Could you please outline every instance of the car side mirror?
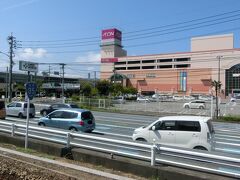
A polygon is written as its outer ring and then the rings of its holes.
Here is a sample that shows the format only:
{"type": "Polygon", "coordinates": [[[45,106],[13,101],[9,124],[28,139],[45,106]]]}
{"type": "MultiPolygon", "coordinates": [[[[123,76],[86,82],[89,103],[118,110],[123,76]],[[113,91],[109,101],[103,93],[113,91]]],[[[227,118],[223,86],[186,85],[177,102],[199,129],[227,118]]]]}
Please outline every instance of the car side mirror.
{"type": "Polygon", "coordinates": [[[51,119],[51,116],[47,116],[48,119],[51,119]]]}
{"type": "Polygon", "coordinates": [[[154,126],[153,125],[151,129],[154,131],[156,130],[156,127],[154,126]]]}

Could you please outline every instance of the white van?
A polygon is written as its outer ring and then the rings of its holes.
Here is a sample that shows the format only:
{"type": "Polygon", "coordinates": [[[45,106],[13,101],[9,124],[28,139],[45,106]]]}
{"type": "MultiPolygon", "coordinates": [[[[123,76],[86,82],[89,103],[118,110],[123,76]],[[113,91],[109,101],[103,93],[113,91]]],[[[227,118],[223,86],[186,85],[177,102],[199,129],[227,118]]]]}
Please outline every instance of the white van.
{"type": "Polygon", "coordinates": [[[172,146],[176,146],[186,148],[205,150],[211,151],[214,147],[214,143],[213,141],[214,135],[214,131],[212,123],[210,117],[192,116],[169,116],[167,117],[162,117],[158,119],[158,120],[147,126],[138,128],[134,131],[132,138],[135,141],[146,141],[150,143],[156,142],[158,144],[168,145],[172,146]]]}

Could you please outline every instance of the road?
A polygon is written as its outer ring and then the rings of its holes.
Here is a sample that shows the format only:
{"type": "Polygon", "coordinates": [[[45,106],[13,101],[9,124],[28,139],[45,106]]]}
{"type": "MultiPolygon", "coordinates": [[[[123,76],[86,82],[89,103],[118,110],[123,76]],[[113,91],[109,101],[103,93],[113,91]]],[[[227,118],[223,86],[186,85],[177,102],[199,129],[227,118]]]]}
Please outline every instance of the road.
{"type": "MultiPolygon", "coordinates": [[[[156,116],[131,115],[129,114],[109,113],[103,112],[93,112],[96,120],[96,128],[93,133],[95,135],[107,137],[121,140],[132,141],[131,137],[134,130],[136,128],[147,125],[159,118],[156,116]]],[[[216,147],[215,151],[231,154],[240,154],[240,124],[214,122],[214,127],[216,134],[215,133],[216,143],[216,147]]],[[[6,121],[17,122],[15,123],[25,124],[25,119],[21,119],[14,117],[7,117],[6,121]]],[[[37,117],[30,120],[30,125],[36,126],[39,118],[37,117]]]]}
{"type": "MultiPolygon", "coordinates": [[[[141,126],[147,125],[154,121],[159,117],[155,116],[151,116],[135,115],[114,113],[98,112],[93,112],[96,120],[96,129],[89,135],[97,137],[101,137],[118,140],[122,140],[132,142],[131,137],[134,129],[141,126]]],[[[214,153],[218,155],[227,156],[229,157],[238,158],[240,153],[240,136],[239,132],[240,126],[239,124],[235,124],[214,122],[214,126],[216,133],[216,140],[217,144],[214,153]]],[[[181,164],[190,164],[201,168],[205,167],[212,168],[216,170],[222,170],[230,172],[236,172],[240,174],[240,169],[239,165],[229,164],[224,163],[220,161],[216,163],[214,161],[214,165],[206,159],[207,162],[205,162],[201,159],[196,159],[191,157],[191,156],[183,158],[182,154],[171,154],[162,152],[160,157],[156,157],[160,160],[156,163],[168,162],[166,163],[170,164],[173,162],[178,162],[181,164]]],[[[150,150],[143,149],[139,148],[121,147],[116,144],[110,144],[103,142],[94,140],[86,140],[81,138],[76,140],[77,142],[87,147],[89,147],[95,144],[94,147],[105,148],[110,148],[113,150],[123,153],[131,153],[137,155],[142,155],[150,157],[150,150]]],[[[20,119],[16,117],[7,117],[5,121],[9,122],[13,122],[19,124],[25,124],[26,119],[20,119]]],[[[30,119],[30,126],[37,126],[38,117],[30,119]]],[[[56,136],[59,140],[62,140],[67,137],[62,137],[56,136]]],[[[84,133],[78,132],[84,134],[84,133]]]]}

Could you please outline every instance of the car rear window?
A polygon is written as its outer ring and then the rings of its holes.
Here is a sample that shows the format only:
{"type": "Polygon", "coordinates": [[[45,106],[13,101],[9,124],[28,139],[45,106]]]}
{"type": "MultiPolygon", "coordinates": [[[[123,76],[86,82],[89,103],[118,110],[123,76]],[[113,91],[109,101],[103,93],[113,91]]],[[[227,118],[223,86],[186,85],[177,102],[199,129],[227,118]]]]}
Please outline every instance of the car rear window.
{"type": "Polygon", "coordinates": [[[0,101],[0,109],[1,109],[5,108],[5,102],[4,101],[0,101]]]}
{"type": "MultiPolygon", "coordinates": [[[[35,108],[34,104],[30,103],[30,108],[35,108]]],[[[24,108],[27,108],[27,103],[24,103],[24,108]]]]}
{"type": "Polygon", "coordinates": [[[91,112],[89,111],[85,111],[87,112],[82,112],[81,115],[81,119],[84,120],[92,120],[93,118],[93,116],[91,112]]]}

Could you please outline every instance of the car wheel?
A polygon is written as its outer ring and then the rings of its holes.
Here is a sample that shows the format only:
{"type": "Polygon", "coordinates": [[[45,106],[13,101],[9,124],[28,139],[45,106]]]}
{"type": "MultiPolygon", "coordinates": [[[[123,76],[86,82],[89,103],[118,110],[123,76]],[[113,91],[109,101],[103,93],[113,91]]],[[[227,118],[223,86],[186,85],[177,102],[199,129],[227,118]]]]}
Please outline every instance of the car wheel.
{"type": "Polygon", "coordinates": [[[44,127],[45,125],[45,124],[41,122],[41,123],[38,124],[39,126],[44,127]]]}
{"type": "Polygon", "coordinates": [[[47,111],[43,111],[42,114],[43,116],[47,116],[47,111]]]}
{"type": "Polygon", "coordinates": [[[137,138],[136,141],[147,142],[144,138],[137,138]]]}
{"type": "Polygon", "coordinates": [[[22,119],[24,118],[23,114],[21,113],[19,113],[18,117],[22,119]]]}
{"type": "Polygon", "coordinates": [[[207,149],[205,147],[201,146],[197,146],[192,149],[200,150],[204,150],[207,151],[207,149]]]}
{"type": "Polygon", "coordinates": [[[202,106],[200,106],[199,109],[204,109],[204,107],[202,106]]]}
{"type": "Polygon", "coordinates": [[[72,132],[77,132],[77,129],[75,127],[71,127],[68,129],[72,132]]]}
{"type": "Polygon", "coordinates": [[[186,105],[185,108],[188,109],[190,108],[189,105],[186,105]]]}

